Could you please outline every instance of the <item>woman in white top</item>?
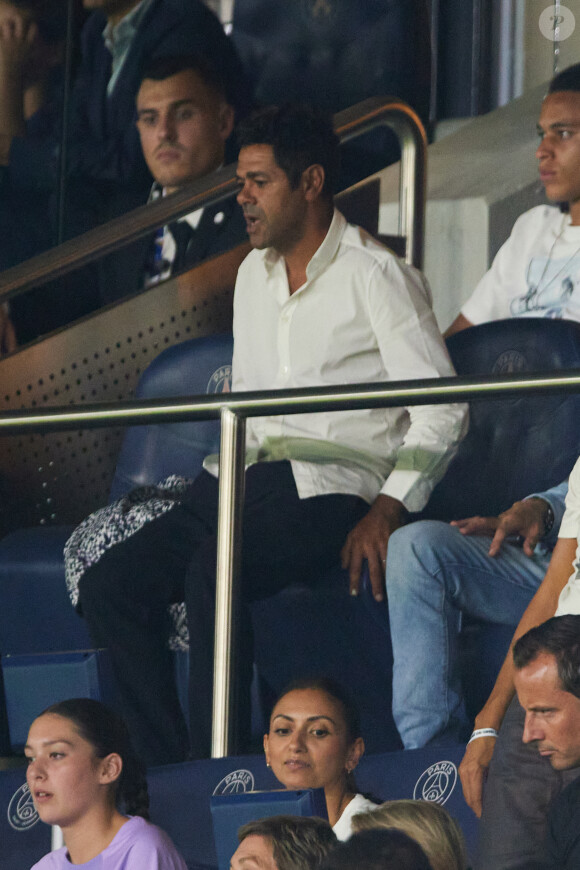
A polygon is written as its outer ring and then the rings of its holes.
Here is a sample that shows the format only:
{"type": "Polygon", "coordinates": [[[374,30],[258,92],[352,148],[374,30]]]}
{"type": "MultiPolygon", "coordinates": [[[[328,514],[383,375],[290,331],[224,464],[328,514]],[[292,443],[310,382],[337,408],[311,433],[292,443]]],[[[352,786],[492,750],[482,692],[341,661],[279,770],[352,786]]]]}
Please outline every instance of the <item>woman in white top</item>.
{"type": "Polygon", "coordinates": [[[364,741],[361,735],[358,710],[343,688],[333,680],[322,678],[310,680],[299,680],[291,683],[279,697],[272,710],[269,731],[264,737],[264,747],[267,763],[281,783],[289,789],[324,788],[329,821],[338,839],[345,840],[351,835],[351,819],[353,815],[374,808],[376,804],[357,791],[353,772],[365,751],[364,741]]]}

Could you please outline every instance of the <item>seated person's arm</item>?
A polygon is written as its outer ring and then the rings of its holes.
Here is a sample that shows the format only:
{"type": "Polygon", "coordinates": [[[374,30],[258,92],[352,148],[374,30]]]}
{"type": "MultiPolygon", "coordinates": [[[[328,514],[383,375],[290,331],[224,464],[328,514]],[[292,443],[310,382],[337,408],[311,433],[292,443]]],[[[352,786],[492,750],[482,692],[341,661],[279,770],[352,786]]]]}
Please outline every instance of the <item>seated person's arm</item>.
{"type": "Polygon", "coordinates": [[[453,322],[444,333],[444,338],[447,338],[452,335],[465,329],[472,327],[473,325],[464,315],[460,313],[453,322]]]}
{"type": "Polygon", "coordinates": [[[518,502],[497,517],[485,517],[477,516],[451,522],[463,535],[491,535],[492,539],[489,551],[490,556],[497,556],[506,538],[516,536],[523,538],[523,547],[525,554],[531,557],[538,542],[542,540],[547,546],[554,547],[565,509],[565,500],[568,489],[568,481],[563,482],[542,493],[535,493],[518,502]]]}
{"type": "MultiPolygon", "coordinates": [[[[499,729],[514,693],[512,648],[516,640],[531,628],[545,621],[554,615],[560,594],[571,574],[577,546],[577,538],[560,538],[555,548],[546,576],[524,613],[518,625],[507,655],[490,696],[484,707],[475,720],[475,729],[488,728],[499,729]]],[[[482,808],[482,789],[486,771],[489,766],[495,745],[495,737],[481,737],[469,743],[460,766],[460,773],[465,799],[476,815],[480,816],[482,808]]]]}
{"type": "MultiPolygon", "coordinates": [[[[420,511],[426,504],[435,485],[443,476],[447,467],[467,429],[467,409],[465,405],[451,404],[434,406],[418,405],[407,408],[410,424],[396,453],[394,465],[370,511],[349,534],[341,554],[343,567],[349,570],[351,595],[358,593],[362,560],[367,559],[372,590],[376,601],[384,598],[385,563],[389,536],[405,522],[406,511],[420,511]]],[[[370,317],[388,380],[428,379],[453,375],[454,371],[448,356],[430,304],[430,294],[425,279],[418,271],[402,265],[394,258],[381,269],[374,269],[368,292],[370,317]]]]}

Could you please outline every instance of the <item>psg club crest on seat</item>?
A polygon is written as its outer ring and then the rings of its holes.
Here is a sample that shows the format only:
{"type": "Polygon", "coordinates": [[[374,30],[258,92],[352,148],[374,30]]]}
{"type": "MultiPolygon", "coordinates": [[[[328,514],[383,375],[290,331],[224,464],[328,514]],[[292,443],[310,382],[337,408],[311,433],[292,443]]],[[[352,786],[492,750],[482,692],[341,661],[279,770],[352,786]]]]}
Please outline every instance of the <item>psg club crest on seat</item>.
{"type": "Polygon", "coordinates": [[[39,820],[39,816],[35,808],[28,785],[24,784],[13,795],[9,803],[7,813],[8,822],[13,829],[20,832],[27,830],[36,824],[39,820]]]}
{"type": "Polygon", "coordinates": [[[416,782],[413,794],[413,798],[417,800],[424,800],[437,803],[442,805],[446,802],[454,790],[457,780],[457,769],[454,763],[447,761],[440,761],[426,769],[416,782]]]}

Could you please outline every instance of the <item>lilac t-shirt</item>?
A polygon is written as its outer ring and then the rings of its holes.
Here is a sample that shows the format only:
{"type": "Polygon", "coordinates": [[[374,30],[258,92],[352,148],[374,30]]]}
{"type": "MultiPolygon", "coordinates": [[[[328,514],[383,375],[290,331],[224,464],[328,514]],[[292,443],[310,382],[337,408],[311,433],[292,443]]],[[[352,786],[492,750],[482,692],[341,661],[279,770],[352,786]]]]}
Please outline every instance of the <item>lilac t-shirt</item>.
{"type": "Polygon", "coordinates": [[[75,867],[85,870],[188,870],[185,862],[166,833],[159,828],[149,823],[140,817],[131,817],[120,829],[109,846],[93,859],[83,864],[73,864],[69,861],[66,846],[44,856],[31,870],[70,870],[75,867]]]}

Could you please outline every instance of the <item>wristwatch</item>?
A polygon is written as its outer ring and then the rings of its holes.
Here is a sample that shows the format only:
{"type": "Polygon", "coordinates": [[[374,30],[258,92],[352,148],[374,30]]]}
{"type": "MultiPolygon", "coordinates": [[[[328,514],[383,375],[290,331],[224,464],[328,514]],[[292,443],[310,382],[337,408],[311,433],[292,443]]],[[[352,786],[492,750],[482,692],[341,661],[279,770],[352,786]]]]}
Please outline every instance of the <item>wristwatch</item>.
{"type": "Polygon", "coordinates": [[[545,507],[544,520],[544,527],[542,535],[542,539],[546,538],[552,530],[554,525],[555,519],[554,511],[551,504],[545,499],[539,496],[533,496],[532,499],[541,501],[545,507]]]}

